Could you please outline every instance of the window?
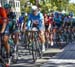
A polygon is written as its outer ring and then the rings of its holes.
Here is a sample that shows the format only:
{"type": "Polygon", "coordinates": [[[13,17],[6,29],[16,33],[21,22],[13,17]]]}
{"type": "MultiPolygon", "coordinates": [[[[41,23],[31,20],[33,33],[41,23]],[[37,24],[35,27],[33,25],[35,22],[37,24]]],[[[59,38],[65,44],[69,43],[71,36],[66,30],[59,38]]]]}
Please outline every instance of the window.
{"type": "Polygon", "coordinates": [[[16,8],[17,6],[17,1],[16,3],[16,8]]]}
{"type": "Polygon", "coordinates": [[[16,7],[20,7],[20,4],[17,0],[16,5],[16,7]]]}
{"type": "Polygon", "coordinates": [[[18,3],[18,8],[19,6],[19,1],[18,3]]]}

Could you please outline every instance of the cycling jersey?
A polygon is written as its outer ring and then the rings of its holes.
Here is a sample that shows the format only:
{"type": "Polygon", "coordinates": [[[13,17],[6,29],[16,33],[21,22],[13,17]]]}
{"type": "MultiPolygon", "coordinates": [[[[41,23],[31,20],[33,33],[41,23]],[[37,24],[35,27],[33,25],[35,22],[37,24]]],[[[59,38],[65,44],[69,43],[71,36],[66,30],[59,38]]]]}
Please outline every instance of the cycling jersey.
{"type": "Polygon", "coordinates": [[[16,14],[14,12],[10,12],[8,15],[9,20],[8,27],[9,25],[9,30],[10,34],[15,32],[16,31],[17,32],[18,31],[18,27],[16,21],[16,14]]]}
{"type": "MultiPolygon", "coordinates": [[[[7,16],[6,11],[3,7],[0,7],[0,32],[2,29],[3,23],[8,21],[6,20],[8,19],[7,16]]],[[[7,24],[5,29],[3,33],[3,35],[8,35],[9,33],[9,29],[8,24],[7,24]]]]}
{"type": "Polygon", "coordinates": [[[7,16],[6,12],[4,8],[0,7],[0,25],[2,25],[4,21],[7,21],[7,16]]]}
{"type": "Polygon", "coordinates": [[[20,16],[18,21],[21,25],[22,24],[24,20],[24,16],[20,16]]]}
{"type": "Polygon", "coordinates": [[[61,18],[59,17],[54,17],[55,26],[54,24],[54,26],[58,28],[62,27],[61,26],[61,18]]]}
{"type": "Polygon", "coordinates": [[[59,17],[54,17],[54,22],[60,24],[61,20],[59,17]]]}
{"type": "Polygon", "coordinates": [[[50,24],[53,24],[54,23],[53,18],[54,17],[49,17],[49,20],[48,20],[50,24]]]}
{"type": "Polygon", "coordinates": [[[67,17],[65,17],[64,20],[64,22],[69,22],[69,18],[67,17]]]}
{"type": "Polygon", "coordinates": [[[32,25],[34,21],[37,21],[38,25],[38,28],[41,29],[42,29],[42,24],[43,26],[42,21],[44,18],[43,19],[43,14],[42,13],[38,13],[35,17],[32,13],[30,14],[29,14],[28,18],[27,27],[30,28],[31,28],[31,23],[32,25]]]}

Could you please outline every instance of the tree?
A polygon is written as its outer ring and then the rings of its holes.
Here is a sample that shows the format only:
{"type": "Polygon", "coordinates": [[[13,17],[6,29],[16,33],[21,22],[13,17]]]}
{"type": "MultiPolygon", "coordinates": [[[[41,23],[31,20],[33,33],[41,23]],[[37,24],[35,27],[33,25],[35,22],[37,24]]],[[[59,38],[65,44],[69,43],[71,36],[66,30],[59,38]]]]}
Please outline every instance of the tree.
{"type": "Polygon", "coordinates": [[[55,5],[57,8],[57,10],[62,11],[60,10],[66,9],[65,6],[66,8],[69,3],[69,0],[52,0],[50,1],[52,5],[52,9],[55,5]]]}
{"type": "Polygon", "coordinates": [[[30,3],[35,4],[36,4],[36,0],[30,0],[30,3]]]}
{"type": "Polygon", "coordinates": [[[25,9],[26,0],[20,0],[21,6],[21,11],[24,11],[25,9]]]}
{"type": "Polygon", "coordinates": [[[68,7],[69,7],[68,10],[69,12],[73,12],[75,15],[75,4],[71,3],[70,3],[68,7]]]}

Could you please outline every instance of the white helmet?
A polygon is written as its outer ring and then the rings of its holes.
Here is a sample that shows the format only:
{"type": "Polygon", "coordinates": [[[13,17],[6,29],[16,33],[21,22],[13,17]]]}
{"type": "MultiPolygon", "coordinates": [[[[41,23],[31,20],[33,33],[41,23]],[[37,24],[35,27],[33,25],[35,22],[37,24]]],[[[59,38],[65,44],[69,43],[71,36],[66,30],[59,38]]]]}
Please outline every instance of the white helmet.
{"type": "Polygon", "coordinates": [[[34,6],[31,7],[33,11],[37,10],[38,8],[38,7],[34,5],[34,6]]]}

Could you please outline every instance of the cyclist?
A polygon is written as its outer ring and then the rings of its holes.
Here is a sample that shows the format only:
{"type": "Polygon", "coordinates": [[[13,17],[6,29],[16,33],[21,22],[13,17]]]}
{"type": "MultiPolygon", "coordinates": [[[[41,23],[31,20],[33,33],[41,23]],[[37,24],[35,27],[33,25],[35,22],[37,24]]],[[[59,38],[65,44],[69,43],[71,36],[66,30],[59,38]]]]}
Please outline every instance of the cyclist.
{"type": "Polygon", "coordinates": [[[63,21],[64,23],[63,22],[64,25],[63,26],[67,28],[70,26],[70,21],[69,23],[70,19],[69,21],[69,15],[67,14],[66,13],[63,21]]]}
{"type": "MultiPolygon", "coordinates": [[[[9,32],[8,33],[8,37],[6,41],[8,44],[9,36],[11,36],[14,41],[15,45],[14,48],[16,51],[16,46],[19,38],[18,37],[18,28],[16,24],[16,16],[12,9],[11,10],[11,5],[9,4],[4,4],[4,7],[7,13],[8,21],[8,27],[7,25],[9,32]],[[15,37],[13,37],[14,34],[15,37]]],[[[10,54],[11,55],[12,55],[11,51],[10,54]]]]}
{"type": "MultiPolygon", "coordinates": [[[[59,34],[60,36],[61,29],[60,31],[61,27],[61,19],[58,12],[56,12],[54,17],[54,21],[55,25],[54,32],[55,40],[57,37],[60,38],[56,35],[59,34]]],[[[61,44],[62,43],[58,42],[60,48],[61,48],[61,44]]]]}
{"type": "Polygon", "coordinates": [[[42,51],[45,51],[45,43],[44,30],[45,30],[44,27],[44,18],[42,13],[38,11],[38,10],[37,6],[33,5],[35,6],[32,6],[32,13],[29,14],[28,19],[27,26],[28,30],[31,29],[31,25],[32,23],[32,27],[36,27],[40,32],[39,34],[41,35],[39,37],[41,38],[42,46],[42,51]]]}
{"type": "Polygon", "coordinates": [[[57,28],[60,28],[61,26],[61,19],[59,15],[59,13],[55,13],[57,14],[54,16],[54,21],[57,28]]]}
{"type": "Polygon", "coordinates": [[[44,14],[44,20],[45,26],[45,30],[48,30],[50,21],[48,15],[46,14],[44,14]]]}
{"type": "Polygon", "coordinates": [[[70,24],[72,28],[73,25],[73,13],[71,11],[69,14],[70,24]]]}
{"type": "Polygon", "coordinates": [[[51,32],[51,38],[50,36],[51,46],[55,45],[54,44],[53,39],[53,29],[54,19],[53,21],[54,16],[52,12],[49,18],[50,19],[49,23],[50,21],[50,28],[49,28],[51,32]]]}
{"type": "MultiPolygon", "coordinates": [[[[9,59],[10,49],[8,42],[9,35],[8,37],[9,33],[8,20],[7,14],[5,9],[4,8],[0,6],[0,33],[2,34],[3,38],[3,42],[1,43],[3,43],[6,50],[6,55],[7,59],[9,59]]],[[[7,62],[8,64],[8,61],[7,62]]]]}
{"type": "Polygon", "coordinates": [[[20,29],[22,30],[23,25],[25,17],[25,13],[23,12],[22,12],[20,17],[19,18],[18,22],[19,24],[20,29]]]}
{"type": "MultiPolygon", "coordinates": [[[[51,31],[51,29],[53,21],[53,15],[52,13],[49,17],[47,14],[44,14],[44,21],[45,25],[45,29],[50,35],[51,31]]],[[[52,39],[53,35],[51,34],[51,36],[49,38],[51,42],[52,47],[53,45],[53,40],[52,39]]]]}
{"type": "Polygon", "coordinates": [[[21,32],[19,35],[21,36],[19,36],[21,41],[22,38],[23,40],[23,33],[24,29],[23,28],[25,24],[25,14],[26,13],[22,12],[20,18],[19,16],[18,22],[19,28],[21,32]]]}

